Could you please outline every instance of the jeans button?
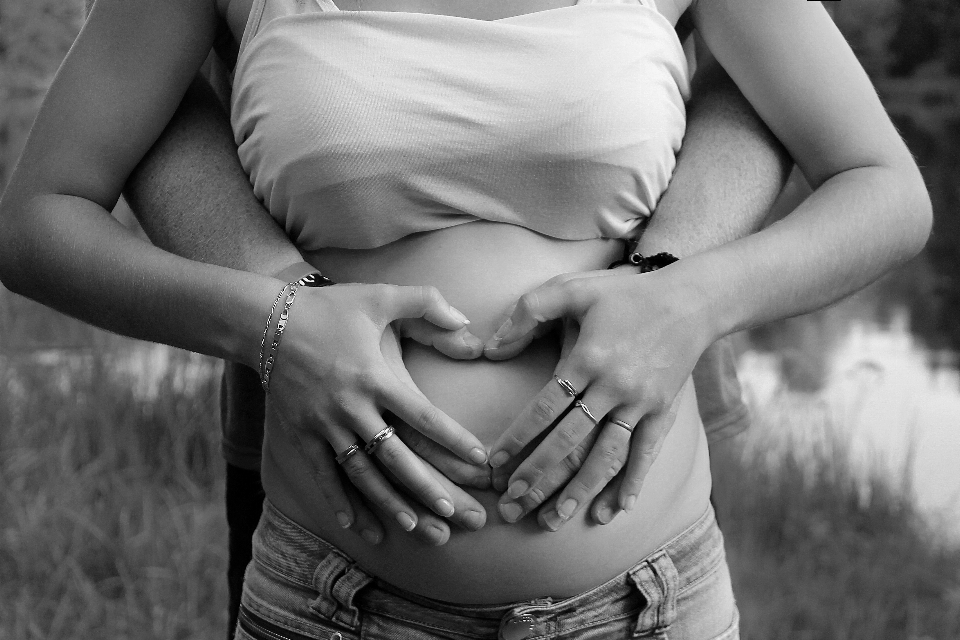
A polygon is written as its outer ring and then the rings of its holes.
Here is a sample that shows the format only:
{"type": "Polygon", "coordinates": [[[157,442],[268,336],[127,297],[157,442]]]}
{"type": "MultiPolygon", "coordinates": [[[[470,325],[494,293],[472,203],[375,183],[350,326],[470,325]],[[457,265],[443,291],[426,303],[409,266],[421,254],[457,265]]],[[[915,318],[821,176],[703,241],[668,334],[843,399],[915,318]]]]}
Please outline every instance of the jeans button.
{"type": "Polygon", "coordinates": [[[535,620],[533,616],[525,614],[508,618],[501,624],[500,635],[500,640],[524,640],[534,636],[535,630],[535,620]]]}

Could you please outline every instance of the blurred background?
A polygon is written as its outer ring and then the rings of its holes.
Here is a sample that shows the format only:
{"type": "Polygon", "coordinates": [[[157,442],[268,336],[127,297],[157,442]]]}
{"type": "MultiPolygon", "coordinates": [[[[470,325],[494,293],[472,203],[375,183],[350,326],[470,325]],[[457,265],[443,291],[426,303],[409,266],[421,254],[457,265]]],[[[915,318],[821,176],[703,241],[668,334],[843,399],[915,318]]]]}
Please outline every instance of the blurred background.
{"type": "MultiPolygon", "coordinates": [[[[745,639],[960,639],[960,74],[960,0],[849,0],[824,3],[854,48],[924,172],[935,206],[935,232],[923,255],[865,291],[829,309],[738,335],[741,375],[755,419],[751,431],[714,450],[716,495],[743,618],[745,639]]],[[[226,624],[226,528],[222,513],[222,464],[218,451],[216,363],[206,357],[105,334],[0,289],[0,638],[221,638],[226,624]]],[[[0,188],[6,183],[43,94],[82,23],[82,0],[0,0],[0,188]]],[[[781,209],[806,195],[801,179],[788,185],[781,209]]],[[[122,208],[115,213],[128,225],[136,224],[122,208]]]]}

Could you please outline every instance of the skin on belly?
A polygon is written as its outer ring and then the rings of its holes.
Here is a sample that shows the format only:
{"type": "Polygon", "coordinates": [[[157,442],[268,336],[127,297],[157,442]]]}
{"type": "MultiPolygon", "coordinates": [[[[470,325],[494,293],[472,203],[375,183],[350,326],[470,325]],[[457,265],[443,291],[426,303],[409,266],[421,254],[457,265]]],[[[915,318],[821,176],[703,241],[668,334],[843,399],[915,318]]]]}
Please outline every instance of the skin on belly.
{"type": "MultiPolygon", "coordinates": [[[[540,530],[532,513],[515,525],[501,521],[496,509],[499,491],[467,489],[487,509],[487,526],[475,533],[453,528],[449,542],[440,548],[419,542],[385,517],[386,540],[374,548],[351,532],[340,529],[313,482],[309,470],[279,428],[271,428],[269,411],[263,470],[266,494],[282,512],[347,553],[368,572],[408,591],[450,602],[486,604],[547,597],[560,598],[583,592],[624,571],[695,521],[707,507],[710,485],[708,457],[691,383],[684,390],[679,414],[631,514],[621,513],[610,525],[593,525],[585,508],[557,533],[540,530]]],[[[603,268],[622,251],[621,243],[608,241],[557,241],[511,225],[477,222],[407,238],[374,250],[355,251],[327,250],[308,258],[335,281],[435,285],[448,301],[471,318],[470,329],[483,341],[493,334],[518,296],[557,274],[603,268]]],[[[560,353],[556,335],[536,341],[518,357],[500,363],[487,360],[455,361],[419,344],[404,343],[404,361],[414,381],[433,403],[489,445],[509,426],[516,415],[551,378],[560,353]]]]}

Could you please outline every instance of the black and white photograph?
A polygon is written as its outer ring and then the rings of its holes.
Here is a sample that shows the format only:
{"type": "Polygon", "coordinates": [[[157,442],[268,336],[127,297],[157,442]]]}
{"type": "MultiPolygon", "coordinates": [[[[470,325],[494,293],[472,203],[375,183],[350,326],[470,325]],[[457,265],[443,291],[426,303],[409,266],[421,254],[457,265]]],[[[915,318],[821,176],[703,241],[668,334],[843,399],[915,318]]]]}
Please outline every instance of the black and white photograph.
{"type": "Polygon", "coordinates": [[[0,0],[0,640],[615,640],[960,640],[960,0],[0,0]]]}

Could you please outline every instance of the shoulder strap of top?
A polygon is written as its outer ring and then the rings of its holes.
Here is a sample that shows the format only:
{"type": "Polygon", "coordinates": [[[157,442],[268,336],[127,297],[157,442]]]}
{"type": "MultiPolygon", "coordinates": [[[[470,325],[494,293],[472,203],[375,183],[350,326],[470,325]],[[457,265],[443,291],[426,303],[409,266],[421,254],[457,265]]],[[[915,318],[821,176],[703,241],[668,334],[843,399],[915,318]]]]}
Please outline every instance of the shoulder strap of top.
{"type": "Polygon", "coordinates": [[[276,18],[286,16],[312,12],[338,12],[339,8],[334,4],[333,0],[253,0],[247,23],[244,30],[238,55],[243,52],[265,24],[276,18]]]}
{"type": "Polygon", "coordinates": [[[578,0],[577,4],[628,4],[644,6],[659,13],[655,0],[578,0]]]}
{"type": "Polygon", "coordinates": [[[265,5],[266,0],[253,0],[247,22],[244,29],[238,53],[238,57],[245,50],[251,39],[255,36],[259,29],[265,5]]]}

